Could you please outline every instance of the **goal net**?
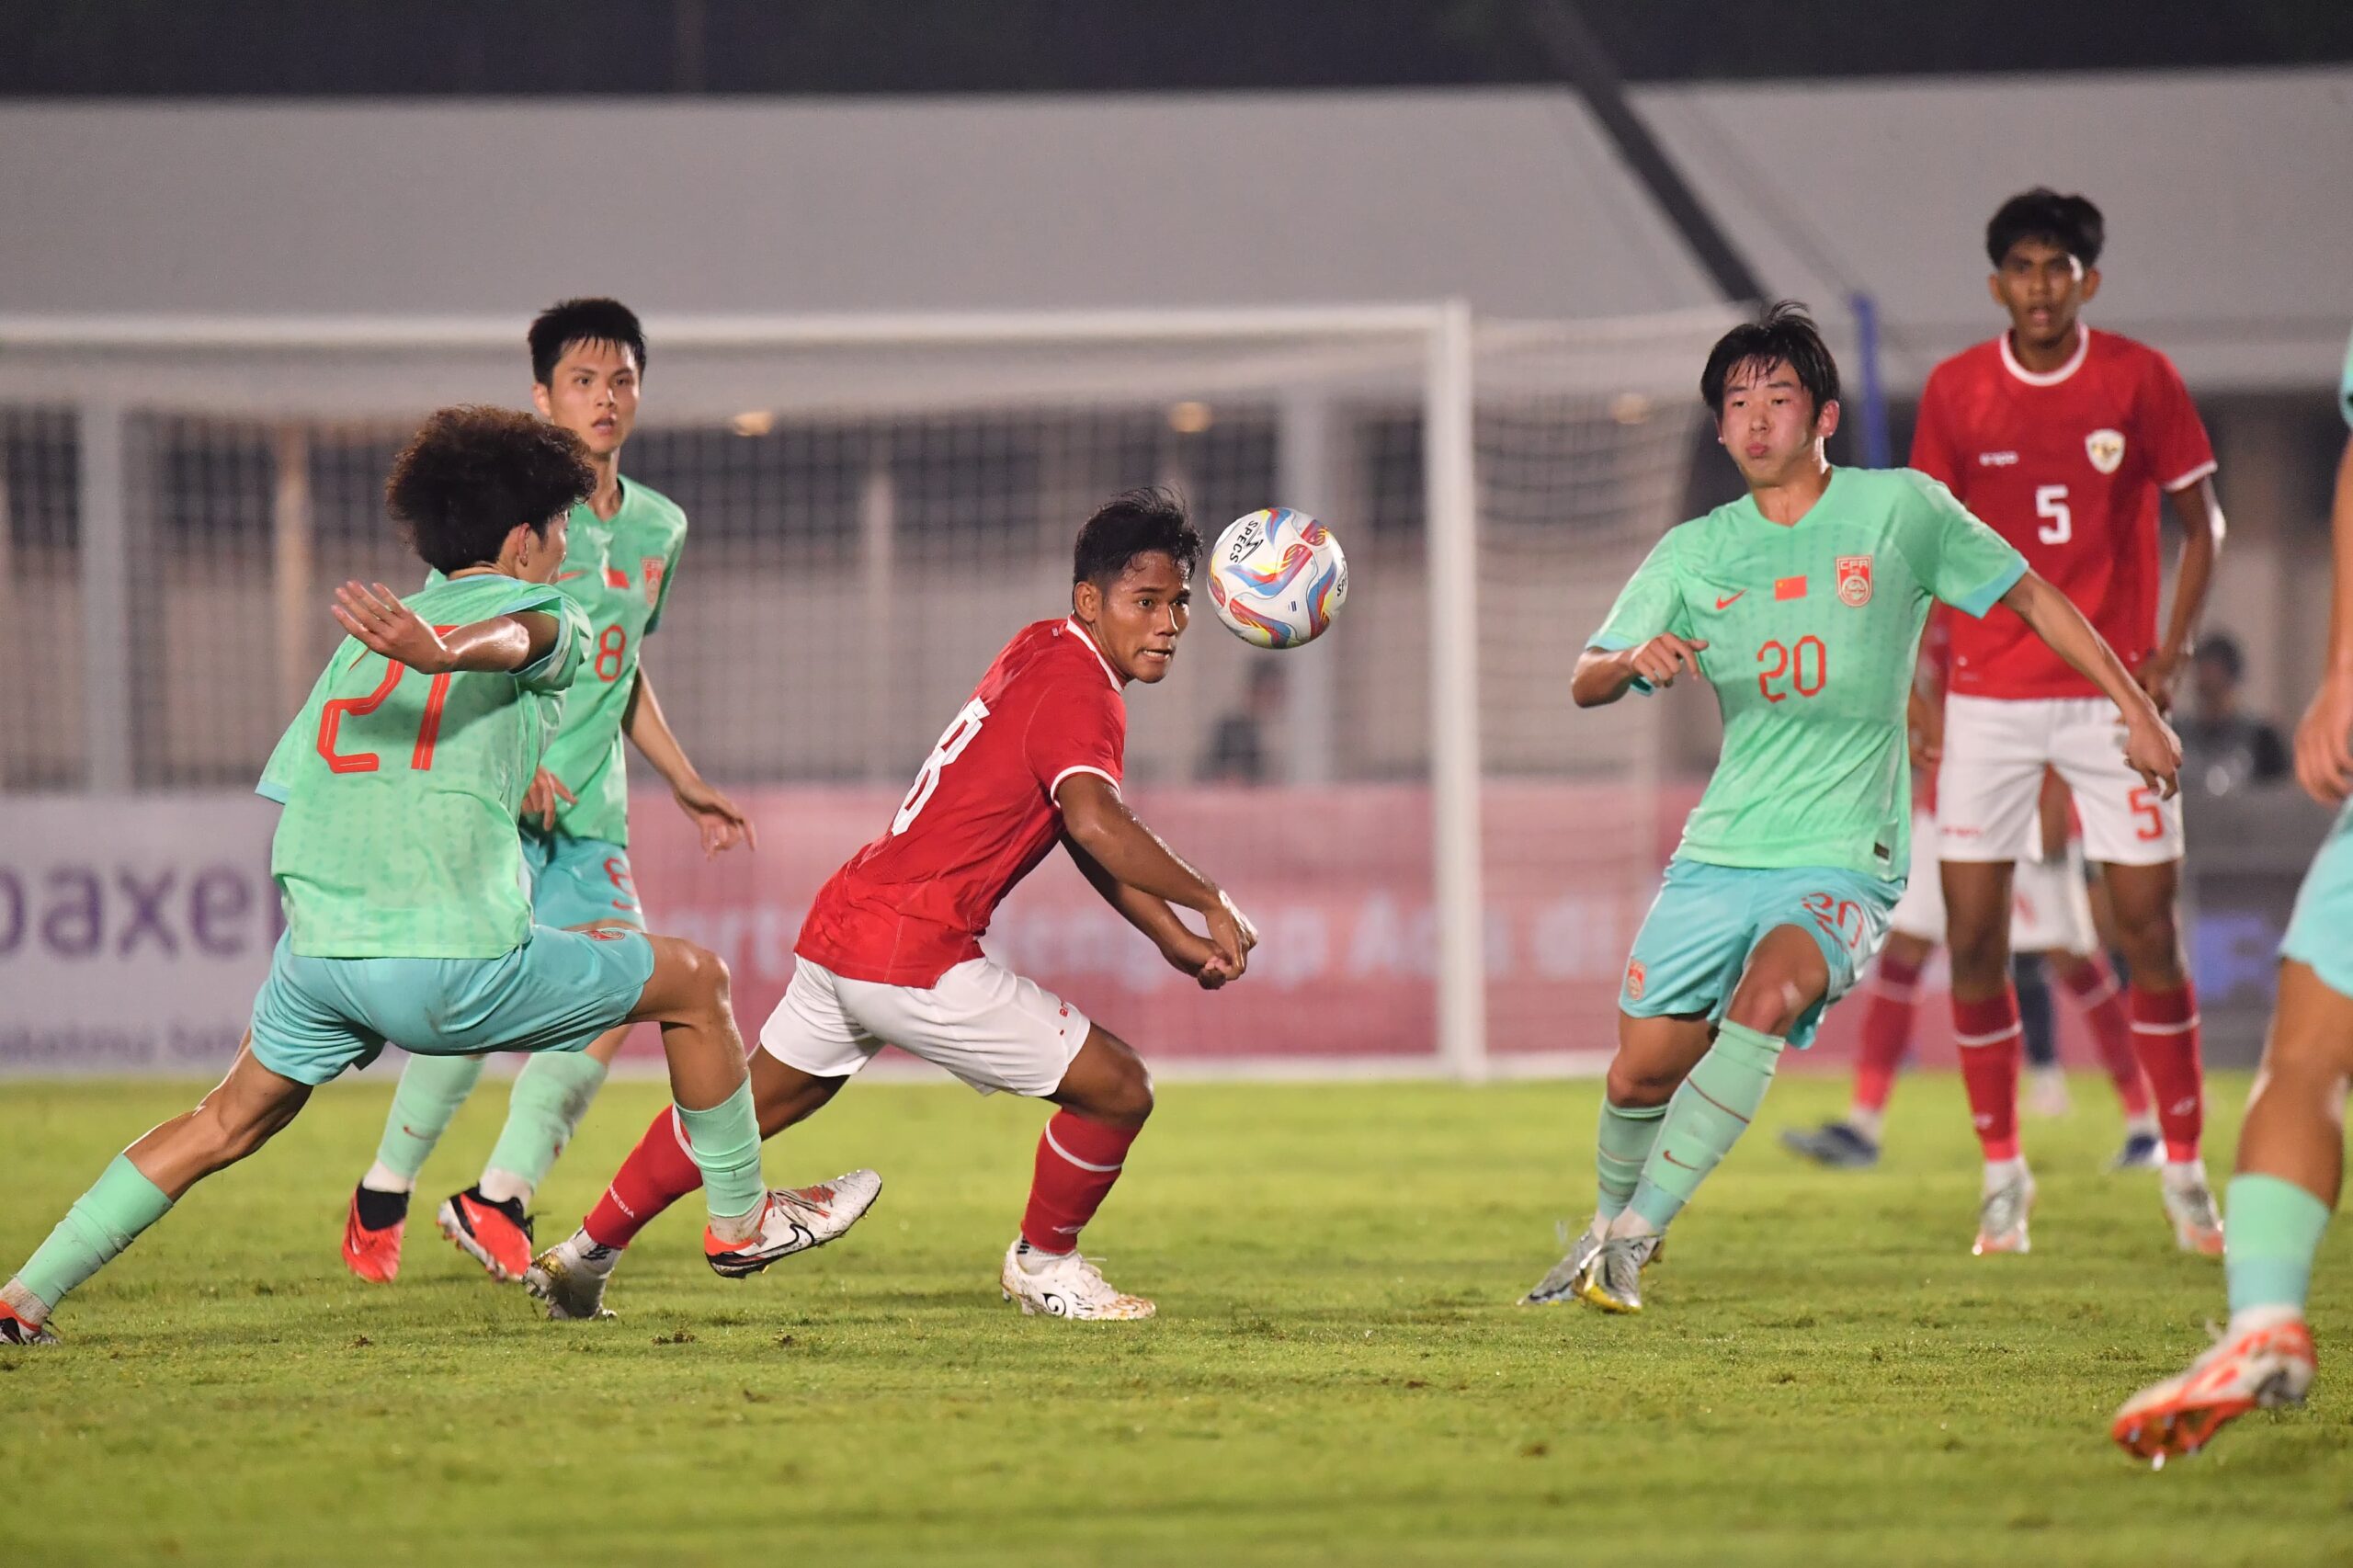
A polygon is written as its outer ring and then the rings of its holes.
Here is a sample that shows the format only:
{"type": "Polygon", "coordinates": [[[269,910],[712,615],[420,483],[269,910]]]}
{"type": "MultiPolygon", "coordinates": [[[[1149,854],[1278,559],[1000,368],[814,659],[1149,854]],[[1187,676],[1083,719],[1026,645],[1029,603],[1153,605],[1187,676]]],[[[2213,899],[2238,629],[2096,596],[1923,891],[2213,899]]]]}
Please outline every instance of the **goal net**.
{"type": "MultiPolygon", "coordinates": [[[[878,830],[997,648],[1022,624],[1064,612],[1074,528],[1108,494],[1147,483],[1179,491],[1206,538],[1258,506],[1290,504],[1327,520],[1349,552],[1352,597],[1333,632],[1308,649],[1267,653],[1226,635],[1203,601],[1168,681],[1130,692],[1129,796],[1147,820],[1233,892],[1265,937],[1245,985],[1210,997],[1190,987],[1056,861],[1033,875],[1000,912],[989,946],[1165,1064],[1226,1072],[1495,1071],[1572,1067],[1607,1046],[1618,966],[1664,855],[1659,717],[1642,702],[1572,718],[1568,670],[1620,582],[1680,509],[1694,445],[1697,372],[1719,313],[1584,323],[1475,321],[1459,306],[1097,315],[651,321],[642,408],[622,472],[682,506],[690,533],[644,668],[688,754],[758,818],[760,848],[705,862],[657,778],[636,778],[631,859],[652,926],[708,943],[731,961],[747,1033],[782,992],[802,910],[824,875],[878,830]]],[[[338,636],[324,606],[347,576],[407,588],[421,573],[382,514],[389,460],[431,407],[461,401],[525,405],[529,374],[515,321],[0,321],[0,1069],[208,1068],[233,1045],[278,928],[266,870],[271,812],[249,786],[338,636]]]]}

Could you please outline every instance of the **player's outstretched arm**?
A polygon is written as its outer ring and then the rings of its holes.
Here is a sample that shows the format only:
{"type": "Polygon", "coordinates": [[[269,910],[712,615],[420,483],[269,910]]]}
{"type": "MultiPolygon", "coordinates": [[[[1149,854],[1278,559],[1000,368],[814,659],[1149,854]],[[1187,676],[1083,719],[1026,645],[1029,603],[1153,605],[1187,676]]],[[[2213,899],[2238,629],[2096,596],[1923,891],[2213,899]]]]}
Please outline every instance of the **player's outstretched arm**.
{"type": "Polygon", "coordinates": [[[2353,436],[2348,436],[2337,473],[2332,513],[2333,579],[2328,640],[2322,682],[2297,729],[2294,744],[2296,777],[2307,792],[2325,804],[2336,805],[2353,792],[2353,436]]]}
{"type": "Polygon", "coordinates": [[[707,859],[740,841],[756,850],[756,832],[753,822],[725,794],[704,781],[668,725],[645,669],[641,664],[624,712],[622,727],[631,743],[670,786],[680,807],[697,824],[707,859]]]}
{"type": "Polygon", "coordinates": [[[1606,705],[1620,699],[1639,677],[1654,687],[1670,687],[1678,673],[1686,670],[1697,676],[1702,673],[1697,654],[1708,647],[1707,642],[1663,633],[1631,648],[1612,651],[1589,646],[1582,653],[1572,677],[1572,699],[1579,708],[1606,705]]]}
{"type": "Polygon", "coordinates": [[[1153,941],[1170,964],[1208,989],[1215,989],[1228,978],[1215,946],[1186,926],[1167,901],[1120,882],[1066,835],[1063,843],[1070,857],[1096,891],[1129,923],[1153,941]]]}
{"type": "Polygon", "coordinates": [[[1066,837],[1114,880],[1137,892],[1202,914],[1226,980],[1239,979],[1246,968],[1248,952],[1256,943],[1256,932],[1229,897],[1178,856],[1132,813],[1110,781],[1093,772],[1073,772],[1063,779],[1054,793],[1066,837]]]}
{"type": "Polygon", "coordinates": [[[1999,600],[2019,616],[2042,642],[2117,703],[2127,727],[2126,759],[2147,783],[2169,800],[2178,792],[2181,744],[2155,704],[2100,634],[2064,595],[2029,569],[1999,600]]]}
{"type": "Polygon", "coordinates": [[[370,589],[349,580],[337,592],[333,613],[343,628],[372,651],[422,673],[507,672],[522,669],[543,657],[556,646],[561,626],[555,617],[536,611],[517,612],[439,631],[421,619],[381,583],[370,589]]]}

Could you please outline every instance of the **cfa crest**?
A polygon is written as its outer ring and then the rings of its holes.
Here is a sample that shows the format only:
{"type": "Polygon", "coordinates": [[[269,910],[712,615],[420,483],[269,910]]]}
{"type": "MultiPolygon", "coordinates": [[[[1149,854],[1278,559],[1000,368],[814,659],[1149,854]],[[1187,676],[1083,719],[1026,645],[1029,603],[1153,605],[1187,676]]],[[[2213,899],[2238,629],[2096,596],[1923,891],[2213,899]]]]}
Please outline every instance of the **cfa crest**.
{"type": "Polygon", "coordinates": [[[1836,559],[1836,594],[1840,601],[1850,607],[1859,608],[1870,602],[1873,592],[1872,556],[1867,554],[1857,556],[1840,556],[1836,559]]]}
{"type": "Polygon", "coordinates": [[[641,571],[648,608],[658,607],[662,582],[665,573],[665,562],[661,557],[642,558],[641,571]]]}
{"type": "Polygon", "coordinates": [[[1628,966],[1624,981],[1625,993],[1630,999],[1638,1001],[1643,996],[1646,982],[1646,971],[1644,964],[1639,960],[1631,960],[1628,966]]]}
{"type": "Polygon", "coordinates": [[[2125,452],[2125,438],[2122,433],[2110,427],[2091,432],[2086,438],[2086,449],[2090,462],[2097,472],[2103,475],[2114,474],[2120,467],[2125,452]]]}

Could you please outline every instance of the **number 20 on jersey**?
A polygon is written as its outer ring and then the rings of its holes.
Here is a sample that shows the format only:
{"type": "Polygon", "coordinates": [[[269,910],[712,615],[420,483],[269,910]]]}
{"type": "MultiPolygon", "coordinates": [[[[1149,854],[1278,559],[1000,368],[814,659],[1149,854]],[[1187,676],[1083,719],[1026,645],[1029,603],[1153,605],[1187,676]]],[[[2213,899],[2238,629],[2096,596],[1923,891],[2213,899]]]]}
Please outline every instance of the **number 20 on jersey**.
{"type": "Polygon", "coordinates": [[[1821,638],[1811,634],[1799,639],[1793,646],[1776,639],[1764,643],[1757,652],[1759,691],[1768,703],[1779,703],[1791,697],[1811,698],[1818,695],[1827,687],[1827,647],[1821,638]]]}

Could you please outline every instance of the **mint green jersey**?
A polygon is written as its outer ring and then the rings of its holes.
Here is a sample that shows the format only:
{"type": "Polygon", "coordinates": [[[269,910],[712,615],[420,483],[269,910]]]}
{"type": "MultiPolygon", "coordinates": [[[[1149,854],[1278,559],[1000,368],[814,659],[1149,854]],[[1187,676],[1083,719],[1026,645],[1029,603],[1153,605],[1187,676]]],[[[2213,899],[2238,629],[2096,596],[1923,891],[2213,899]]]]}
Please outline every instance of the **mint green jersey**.
{"type": "Polygon", "coordinates": [[[620,506],[611,519],[600,519],[585,501],[569,513],[566,558],[554,581],[585,617],[591,632],[558,731],[540,763],[574,794],[571,804],[557,799],[556,826],[561,835],[627,846],[627,770],[621,726],[638,674],[642,641],[659,622],[688,529],[684,512],[666,497],[635,482],[623,482],[620,506]]]}
{"type": "Polygon", "coordinates": [[[1933,480],[1912,470],[1836,469],[1812,509],[1791,528],[1769,522],[1747,495],[1668,531],[1628,584],[1590,646],[1611,651],[1636,646],[1665,631],[1709,643],[1699,661],[1717,695],[1725,728],[1719,763],[1701,801],[1688,819],[1677,858],[1743,868],[1829,867],[1900,879],[1909,865],[1910,790],[1905,704],[1931,598],[1981,619],[2027,571],[2023,556],[1933,480]]]}
{"type": "Polygon", "coordinates": [[[524,671],[424,675],[374,653],[351,637],[341,642],[298,717],[273,751],[256,790],[284,806],[273,841],[270,869],[283,894],[291,950],[303,958],[493,958],[522,945],[531,925],[517,822],[522,798],[553,733],[589,634],[583,618],[557,588],[488,574],[432,582],[404,602],[436,627],[453,627],[525,610],[556,614],[561,627],[555,648],[524,671]]]}
{"type": "Polygon", "coordinates": [[[574,793],[575,802],[558,805],[557,827],[563,835],[627,845],[627,774],[621,723],[638,676],[642,640],[657,628],[688,531],[686,515],[667,498],[640,483],[624,483],[620,506],[609,521],[598,518],[585,502],[570,514],[567,558],[555,581],[585,615],[591,634],[557,735],[541,764],[574,793]]]}

